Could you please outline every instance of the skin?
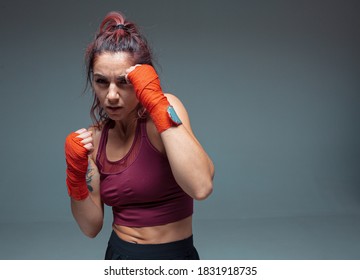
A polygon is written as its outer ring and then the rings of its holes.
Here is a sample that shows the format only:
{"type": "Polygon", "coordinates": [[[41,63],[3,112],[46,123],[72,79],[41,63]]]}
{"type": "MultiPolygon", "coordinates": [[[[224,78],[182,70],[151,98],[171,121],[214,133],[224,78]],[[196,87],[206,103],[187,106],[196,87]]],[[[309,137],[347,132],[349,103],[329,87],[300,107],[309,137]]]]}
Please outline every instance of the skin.
{"type": "MultiPolygon", "coordinates": [[[[115,121],[115,127],[109,130],[106,152],[110,161],[120,160],[129,150],[133,142],[135,134],[138,100],[131,84],[127,82],[127,75],[136,67],[129,56],[125,53],[103,53],[98,56],[94,63],[93,89],[102,106],[111,119],[115,121]],[[119,108],[114,111],[110,107],[119,108]]],[[[172,127],[159,134],[152,120],[148,117],[146,127],[149,140],[155,148],[168,157],[173,174],[177,182],[184,191],[196,200],[203,200],[211,194],[213,186],[214,167],[212,162],[194,135],[192,131],[188,115],[185,108],[179,99],[171,94],[164,94],[184,124],[177,127],[172,127]]],[[[83,138],[82,142],[89,153],[89,165],[86,177],[90,194],[85,200],[79,201],[71,199],[71,206],[73,215],[84,234],[90,237],[95,237],[100,231],[103,225],[104,207],[100,195],[100,182],[98,169],[95,164],[95,160],[101,134],[101,131],[93,128],[86,129],[82,128],[77,131],[78,137],[83,138]]],[[[160,226],[144,227],[128,227],[114,224],[113,228],[120,238],[126,241],[143,244],[157,244],[175,241],[184,239],[192,235],[192,216],[182,220],[160,226]]]]}

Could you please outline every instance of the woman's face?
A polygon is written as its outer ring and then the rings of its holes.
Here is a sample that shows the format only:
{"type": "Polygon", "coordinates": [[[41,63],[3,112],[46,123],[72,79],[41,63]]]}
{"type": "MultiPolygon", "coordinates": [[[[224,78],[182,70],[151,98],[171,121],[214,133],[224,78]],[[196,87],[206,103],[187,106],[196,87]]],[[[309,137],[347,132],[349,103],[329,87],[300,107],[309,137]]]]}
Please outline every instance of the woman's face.
{"type": "Polygon", "coordinates": [[[127,83],[125,78],[126,70],[133,65],[133,63],[128,54],[124,52],[111,53],[106,52],[96,56],[93,67],[93,76],[92,85],[95,93],[100,103],[100,105],[105,111],[109,117],[111,119],[115,121],[126,121],[129,116],[136,115],[136,110],[139,103],[132,85],[127,83]]]}

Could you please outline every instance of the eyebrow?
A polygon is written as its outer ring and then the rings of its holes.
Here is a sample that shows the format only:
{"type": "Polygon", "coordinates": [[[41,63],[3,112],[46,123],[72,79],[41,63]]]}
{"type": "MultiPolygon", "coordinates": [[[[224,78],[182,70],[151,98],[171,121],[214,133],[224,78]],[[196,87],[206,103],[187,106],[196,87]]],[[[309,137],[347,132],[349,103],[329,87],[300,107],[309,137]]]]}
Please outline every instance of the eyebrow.
{"type": "Polygon", "coordinates": [[[125,77],[127,75],[121,75],[117,77],[117,80],[126,80],[125,77]]]}
{"type": "MultiPolygon", "coordinates": [[[[98,73],[94,73],[93,76],[95,77],[99,77],[105,79],[109,80],[108,79],[107,77],[103,75],[98,73]]],[[[116,78],[116,79],[121,81],[126,80],[125,75],[126,77],[125,73],[124,75],[121,75],[116,78]]]]}
{"type": "Polygon", "coordinates": [[[93,73],[94,78],[95,77],[98,77],[107,79],[107,77],[101,74],[97,73],[93,73]]]}

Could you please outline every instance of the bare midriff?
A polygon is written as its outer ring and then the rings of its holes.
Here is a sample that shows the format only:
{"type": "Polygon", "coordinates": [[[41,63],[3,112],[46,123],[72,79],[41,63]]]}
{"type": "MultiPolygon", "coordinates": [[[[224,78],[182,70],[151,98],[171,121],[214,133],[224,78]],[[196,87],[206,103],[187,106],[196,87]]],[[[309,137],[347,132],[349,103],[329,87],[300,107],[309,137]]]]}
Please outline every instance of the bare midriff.
{"type": "Polygon", "coordinates": [[[167,224],[158,226],[144,227],[130,227],[113,224],[113,229],[118,236],[123,240],[131,243],[146,244],[159,244],[172,242],[182,240],[187,238],[192,235],[192,215],[182,220],[167,224]]]}

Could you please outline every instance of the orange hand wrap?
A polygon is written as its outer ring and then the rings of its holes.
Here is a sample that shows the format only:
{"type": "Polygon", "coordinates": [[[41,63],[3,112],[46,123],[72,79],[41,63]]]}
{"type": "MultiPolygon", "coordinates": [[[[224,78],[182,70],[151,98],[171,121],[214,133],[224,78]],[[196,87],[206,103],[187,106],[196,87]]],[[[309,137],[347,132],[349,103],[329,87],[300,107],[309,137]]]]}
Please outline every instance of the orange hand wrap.
{"type": "Polygon", "coordinates": [[[134,70],[129,73],[127,77],[134,87],[137,97],[140,102],[149,113],[159,133],[164,131],[173,126],[177,126],[179,124],[174,123],[169,116],[167,110],[170,105],[166,97],[163,93],[160,85],[160,81],[156,72],[154,68],[150,65],[142,64],[144,65],[137,66],[134,70]]]}
{"type": "Polygon", "coordinates": [[[76,200],[84,200],[89,194],[86,182],[86,174],[88,166],[88,152],[83,146],[81,138],[77,137],[79,134],[72,132],[67,137],[65,141],[65,154],[67,166],[66,172],[67,176],[66,181],[69,196],[76,200]]]}

